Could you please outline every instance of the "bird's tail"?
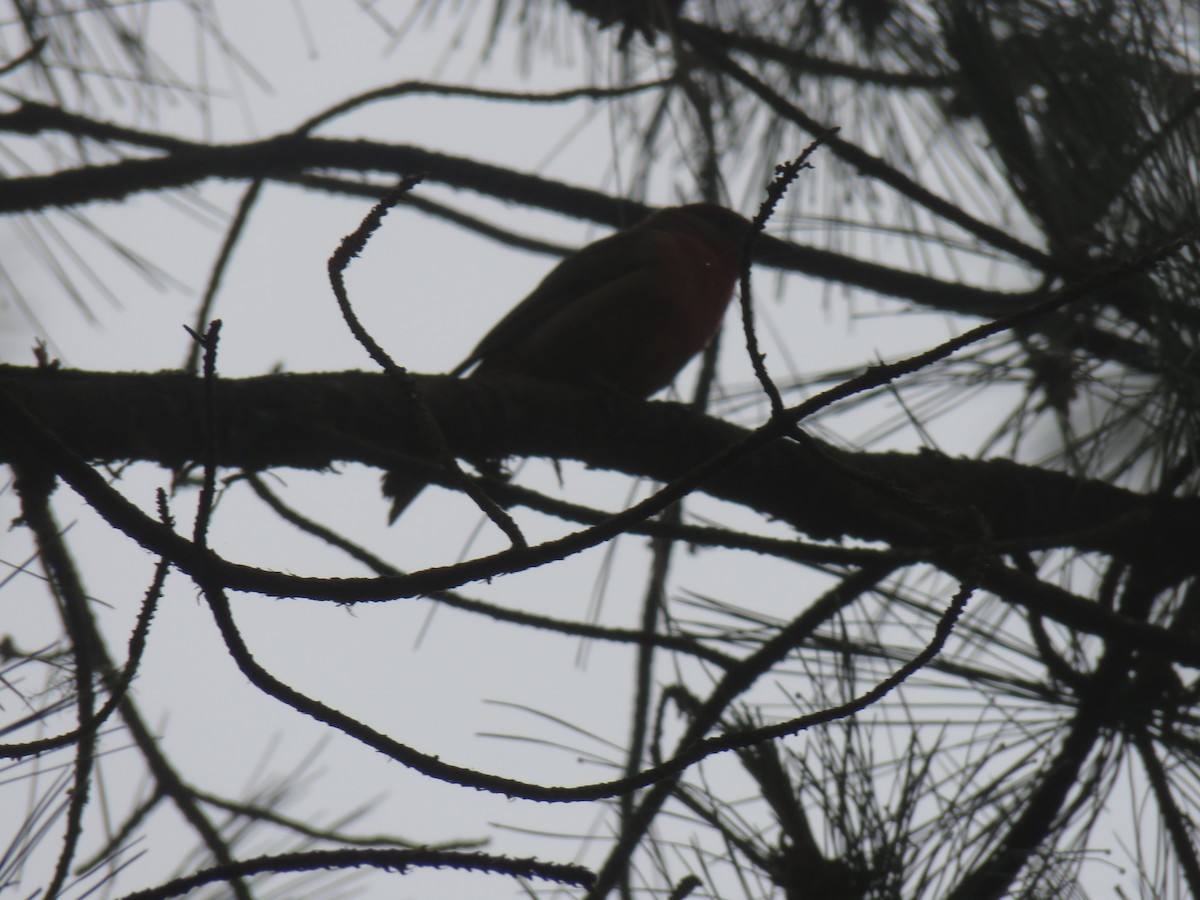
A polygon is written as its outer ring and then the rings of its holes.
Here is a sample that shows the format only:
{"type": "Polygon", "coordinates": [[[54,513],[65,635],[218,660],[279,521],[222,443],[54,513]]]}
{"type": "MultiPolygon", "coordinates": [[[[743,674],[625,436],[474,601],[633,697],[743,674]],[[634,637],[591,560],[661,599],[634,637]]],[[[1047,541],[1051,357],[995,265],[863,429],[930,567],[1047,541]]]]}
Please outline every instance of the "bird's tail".
{"type": "Polygon", "coordinates": [[[408,472],[396,471],[389,471],[384,474],[382,481],[382,491],[384,496],[392,500],[388,521],[389,525],[394,523],[423,491],[428,482],[408,472]]]}

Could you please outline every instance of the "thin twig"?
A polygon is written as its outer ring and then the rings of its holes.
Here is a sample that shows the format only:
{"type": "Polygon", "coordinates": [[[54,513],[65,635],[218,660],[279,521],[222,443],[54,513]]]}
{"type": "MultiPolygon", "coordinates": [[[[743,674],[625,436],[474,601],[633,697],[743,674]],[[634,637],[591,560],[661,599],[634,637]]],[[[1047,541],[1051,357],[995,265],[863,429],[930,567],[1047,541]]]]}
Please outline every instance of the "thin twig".
{"type": "Polygon", "coordinates": [[[328,268],[331,285],[342,316],[353,335],[377,364],[398,384],[403,402],[423,441],[454,479],[456,484],[509,539],[514,550],[526,549],[528,544],[516,523],[509,514],[496,504],[477,483],[467,477],[448,448],[437,422],[408,371],[397,364],[364,327],[351,306],[344,282],[344,273],[353,258],[360,254],[388,211],[421,180],[421,175],[403,179],[392,192],[373,207],[355,231],[345,237],[329,259],[328,268]]]}

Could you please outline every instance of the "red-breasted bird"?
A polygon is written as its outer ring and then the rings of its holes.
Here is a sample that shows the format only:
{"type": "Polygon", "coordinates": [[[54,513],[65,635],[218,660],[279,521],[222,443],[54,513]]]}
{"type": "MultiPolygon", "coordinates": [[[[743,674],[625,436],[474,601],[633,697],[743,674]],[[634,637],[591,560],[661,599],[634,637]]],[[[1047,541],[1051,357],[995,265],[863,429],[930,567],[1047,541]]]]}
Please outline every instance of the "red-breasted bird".
{"type": "MultiPolygon", "coordinates": [[[[736,283],[750,222],[735,212],[715,204],[697,203],[660,210],[633,226],[588,245],[562,260],[538,286],[491,329],[452,374],[460,375],[475,367],[471,377],[484,377],[493,372],[515,373],[553,381],[602,387],[646,398],[667,386],[688,361],[711,341],[722,321],[736,283]]],[[[394,498],[392,521],[425,486],[401,473],[389,473],[384,480],[384,493],[394,498]]]]}

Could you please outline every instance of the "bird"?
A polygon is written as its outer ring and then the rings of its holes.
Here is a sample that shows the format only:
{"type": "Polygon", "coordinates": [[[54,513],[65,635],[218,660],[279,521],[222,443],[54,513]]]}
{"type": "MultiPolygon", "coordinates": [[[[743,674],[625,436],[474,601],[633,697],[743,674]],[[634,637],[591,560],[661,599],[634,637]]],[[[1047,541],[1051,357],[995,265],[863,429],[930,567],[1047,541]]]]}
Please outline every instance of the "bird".
{"type": "MultiPolygon", "coordinates": [[[[497,373],[522,375],[552,382],[592,386],[646,399],[667,386],[690,359],[706,347],[717,333],[737,282],[751,223],[737,212],[715,203],[693,203],[660,209],[634,225],[591,243],[561,260],[525,298],[501,319],[450,374],[483,379],[497,373]]],[[[394,499],[390,519],[393,523],[425,486],[410,474],[390,472],[384,478],[384,494],[394,499]]]]}

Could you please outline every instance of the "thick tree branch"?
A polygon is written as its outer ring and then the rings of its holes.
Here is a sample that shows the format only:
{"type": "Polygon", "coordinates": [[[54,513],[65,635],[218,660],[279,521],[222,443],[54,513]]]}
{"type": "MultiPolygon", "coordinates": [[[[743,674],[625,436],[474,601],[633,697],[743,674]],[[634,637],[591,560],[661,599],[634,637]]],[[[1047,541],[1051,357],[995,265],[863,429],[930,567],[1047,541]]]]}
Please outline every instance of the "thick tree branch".
{"type": "MultiPolygon", "coordinates": [[[[1200,500],[1150,496],[1005,460],[954,459],[935,453],[849,453],[810,439],[806,444],[779,440],[753,453],[703,485],[705,493],[745,505],[821,540],[878,540],[900,548],[947,549],[964,540],[964,524],[981,515],[996,542],[1015,542],[1028,549],[1063,546],[1185,574],[1200,571],[1200,561],[1180,535],[1200,532],[1200,500]]],[[[535,456],[569,459],[661,481],[671,480],[746,436],[745,428],[694,413],[679,404],[646,402],[516,378],[473,379],[421,376],[418,380],[453,452],[463,458],[535,456]]],[[[401,419],[394,386],[381,374],[346,372],[223,380],[216,387],[222,422],[220,466],[253,470],[280,467],[322,469],[347,459],[385,468],[404,464],[404,454],[419,455],[410,424],[401,419]]],[[[139,459],[176,467],[191,462],[202,443],[201,381],[178,373],[105,373],[0,367],[0,387],[36,416],[80,456],[95,463],[139,459]]],[[[0,432],[0,462],[15,458],[17,436],[0,432]]]]}

